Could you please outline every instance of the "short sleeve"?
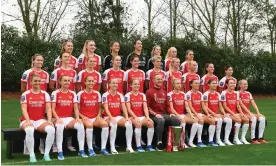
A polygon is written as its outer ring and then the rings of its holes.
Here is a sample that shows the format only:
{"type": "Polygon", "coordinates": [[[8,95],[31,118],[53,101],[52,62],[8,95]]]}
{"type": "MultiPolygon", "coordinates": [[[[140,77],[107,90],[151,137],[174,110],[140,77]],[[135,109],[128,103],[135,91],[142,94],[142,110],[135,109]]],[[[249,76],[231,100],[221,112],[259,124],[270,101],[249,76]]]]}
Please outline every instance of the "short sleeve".
{"type": "Polygon", "coordinates": [[[51,81],[55,81],[56,83],[57,79],[57,69],[55,70],[51,73],[51,81]]]}
{"type": "Polygon", "coordinates": [[[99,72],[97,72],[98,76],[98,83],[102,83],[102,78],[99,72]]]}
{"type": "Polygon", "coordinates": [[[51,98],[51,102],[55,103],[57,98],[57,92],[55,90],[53,93],[52,91],[51,98]]]}
{"type": "Polygon", "coordinates": [[[102,65],[102,63],[101,56],[98,56],[99,60],[98,61],[98,65],[102,65]]]}
{"type": "Polygon", "coordinates": [[[186,101],[190,101],[191,99],[191,94],[190,93],[186,93],[185,98],[186,101]]]}
{"type": "Polygon", "coordinates": [[[48,85],[49,81],[49,74],[46,72],[45,71],[46,75],[46,81],[45,81],[48,85]]]}
{"type": "Polygon", "coordinates": [[[73,83],[76,83],[77,81],[77,74],[75,70],[74,69],[74,74],[73,83]]]}
{"type": "Polygon", "coordinates": [[[125,102],[124,97],[122,94],[119,94],[121,101],[121,103],[124,103],[125,102]]]}
{"type": "Polygon", "coordinates": [[[82,79],[82,74],[83,72],[82,71],[78,73],[77,77],[77,81],[75,81],[81,83],[82,79]]]}
{"type": "Polygon", "coordinates": [[[150,70],[146,72],[146,76],[145,77],[146,80],[150,80],[150,76],[151,70],[150,70]]]}
{"type": "Polygon", "coordinates": [[[130,102],[130,96],[128,92],[124,97],[124,101],[126,102],[130,102]]]}
{"type": "Polygon", "coordinates": [[[141,71],[143,74],[143,80],[145,80],[145,72],[141,70],[141,71]]]}
{"type": "Polygon", "coordinates": [[[146,96],[145,94],[141,94],[143,95],[143,101],[146,102],[147,101],[146,96]]]}
{"type": "Polygon", "coordinates": [[[252,94],[249,92],[250,98],[250,100],[253,100],[252,94]]]}
{"type": "Polygon", "coordinates": [[[55,60],[54,65],[54,67],[59,67],[60,65],[60,58],[58,56],[55,60]]]}
{"type": "Polygon", "coordinates": [[[102,101],[102,100],[101,96],[99,92],[97,92],[98,98],[98,103],[101,103],[102,101]]]}
{"type": "Polygon", "coordinates": [[[73,95],[73,103],[78,103],[78,99],[76,93],[72,91],[73,95]]]}
{"type": "Polygon", "coordinates": [[[82,53],[78,58],[77,61],[77,63],[81,65],[82,64],[83,64],[84,57],[82,53]]]}
{"type": "Polygon", "coordinates": [[[183,62],[180,66],[180,69],[178,70],[183,71],[184,69],[184,64],[183,62]]]}
{"type": "Polygon", "coordinates": [[[80,103],[80,102],[82,91],[81,91],[77,93],[77,103],[81,104],[80,103]]]}
{"type": "Polygon", "coordinates": [[[204,85],[205,83],[205,76],[203,76],[200,80],[200,85],[204,85]]]}
{"type": "Polygon", "coordinates": [[[165,81],[168,81],[169,77],[169,74],[171,73],[167,72],[165,74],[165,81]]]}
{"type": "Polygon", "coordinates": [[[51,102],[49,94],[46,92],[44,92],[45,98],[45,102],[47,103],[51,102]]]}
{"type": "Polygon", "coordinates": [[[241,100],[240,99],[240,97],[238,93],[236,92],[235,92],[237,96],[237,101],[241,100]]]}
{"type": "Polygon", "coordinates": [[[222,78],[219,82],[219,87],[224,87],[225,83],[224,79],[222,78]]]}
{"type": "Polygon", "coordinates": [[[29,75],[28,71],[26,71],[22,74],[21,81],[26,82],[27,82],[29,75]]]}
{"type": "Polygon", "coordinates": [[[28,93],[24,92],[21,96],[20,103],[23,104],[27,104],[27,98],[26,94],[28,93]]]}
{"type": "Polygon", "coordinates": [[[172,93],[168,93],[167,96],[169,102],[173,101],[172,100],[172,93]]]}
{"type": "Polygon", "coordinates": [[[227,101],[226,100],[226,96],[225,92],[222,92],[220,96],[220,100],[223,102],[227,101]]]}
{"type": "Polygon", "coordinates": [[[125,73],[124,71],[124,77],[123,81],[128,81],[128,75],[129,71],[128,69],[125,73]]]}
{"type": "Polygon", "coordinates": [[[107,93],[104,93],[102,97],[102,102],[103,104],[107,104],[108,102],[107,96],[108,97],[107,93]]]}
{"type": "Polygon", "coordinates": [[[103,80],[106,81],[108,80],[108,75],[109,69],[108,69],[104,71],[103,76],[103,80]]]}

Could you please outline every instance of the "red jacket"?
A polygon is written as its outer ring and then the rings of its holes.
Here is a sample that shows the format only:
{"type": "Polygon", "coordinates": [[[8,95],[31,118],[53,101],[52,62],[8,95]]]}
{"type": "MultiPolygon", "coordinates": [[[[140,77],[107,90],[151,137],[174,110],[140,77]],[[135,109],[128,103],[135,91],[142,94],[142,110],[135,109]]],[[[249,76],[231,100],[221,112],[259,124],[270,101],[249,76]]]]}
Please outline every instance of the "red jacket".
{"type": "Polygon", "coordinates": [[[166,114],[166,110],[167,111],[170,113],[169,105],[168,104],[166,92],[161,88],[158,88],[154,87],[147,90],[146,95],[147,101],[147,105],[149,109],[152,109],[152,111],[158,114],[166,114]]]}

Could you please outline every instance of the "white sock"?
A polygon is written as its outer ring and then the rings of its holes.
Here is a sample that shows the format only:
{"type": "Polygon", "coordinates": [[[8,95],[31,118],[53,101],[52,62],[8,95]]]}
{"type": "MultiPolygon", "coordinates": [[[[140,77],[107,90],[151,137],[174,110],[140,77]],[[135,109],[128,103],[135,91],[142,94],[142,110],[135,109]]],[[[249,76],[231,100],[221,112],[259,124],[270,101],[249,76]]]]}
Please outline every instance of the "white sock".
{"type": "Polygon", "coordinates": [[[225,130],[225,134],[224,141],[229,141],[229,137],[232,127],[232,119],[228,118],[230,117],[225,117],[227,118],[224,118],[224,122],[226,123],[225,130]]]}
{"type": "Polygon", "coordinates": [[[108,132],[109,128],[108,127],[104,127],[103,129],[102,127],[101,138],[101,150],[106,149],[106,147],[109,131],[108,132]]]}
{"type": "Polygon", "coordinates": [[[131,145],[132,141],[133,131],[132,124],[128,122],[125,123],[126,131],[126,136],[127,148],[131,148],[132,146],[131,145]]]}
{"type": "Polygon", "coordinates": [[[256,117],[252,117],[250,121],[252,122],[250,122],[251,126],[250,124],[251,130],[251,139],[254,139],[255,137],[256,123],[257,122],[256,117]]]}
{"type": "Polygon", "coordinates": [[[198,138],[198,142],[202,142],[201,136],[202,137],[203,124],[198,124],[197,134],[198,138]]]}
{"type": "Polygon", "coordinates": [[[79,151],[84,150],[84,144],[85,136],[85,132],[83,124],[77,123],[76,124],[75,122],[74,127],[77,131],[77,137],[79,145],[79,151]]]}
{"type": "Polygon", "coordinates": [[[141,146],[141,128],[135,128],[135,132],[134,130],[135,134],[136,146],[139,147],[141,146]]]}
{"type": "Polygon", "coordinates": [[[154,128],[148,128],[147,133],[147,144],[148,146],[152,144],[153,137],[154,133],[154,128]]]}
{"type": "Polygon", "coordinates": [[[236,122],[235,124],[234,133],[234,140],[237,140],[238,138],[239,131],[241,124],[240,124],[236,122]]]}
{"type": "Polygon", "coordinates": [[[62,149],[63,137],[63,133],[65,126],[62,124],[56,124],[56,143],[58,152],[62,152],[63,151],[62,149]]]}
{"type": "Polygon", "coordinates": [[[209,133],[209,142],[212,142],[213,140],[214,135],[215,131],[215,125],[209,125],[208,131],[209,133]]]}
{"type": "Polygon", "coordinates": [[[90,149],[88,150],[93,149],[92,142],[93,144],[92,140],[93,142],[93,128],[86,128],[86,134],[88,149],[90,149]]]}
{"type": "Polygon", "coordinates": [[[186,123],[181,123],[181,125],[179,126],[181,126],[184,133],[185,133],[185,129],[186,123]]]}
{"type": "Polygon", "coordinates": [[[264,131],[265,127],[265,117],[260,117],[259,120],[259,131],[258,136],[259,134],[259,139],[262,138],[263,138],[264,131]]]}
{"type": "Polygon", "coordinates": [[[191,129],[190,138],[189,139],[189,143],[193,143],[194,138],[198,128],[198,123],[193,123],[191,129]]]}
{"type": "Polygon", "coordinates": [[[72,146],[72,137],[70,136],[71,137],[67,137],[67,146],[72,146]]]}
{"type": "Polygon", "coordinates": [[[45,127],[45,131],[47,134],[45,142],[45,150],[44,154],[46,155],[49,155],[49,153],[54,142],[55,134],[55,128],[52,126],[48,125],[45,127]]]}
{"type": "Polygon", "coordinates": [[[241,139],[245,139],[246,134],[249,127],[249,124],[243,124],[242,130],[241,139]]]}
{"type": "Polygon", "coordinates": [[[115,144],[116,136],[117,128],[117,124],[110,123],[111,128],[110,131],[110,145],[111,149],[115,149],[115,144]]]}
{"type": "Polygon", "coordinates": [[[216,121],[217,119],[216,128],[216,141],[221,141],[221,137],[220,139],[221,134],[222,120],[222,118],[217,118],[216,121]]]}
{"type": "Polygon", "coordinates": [[[30,126],[26,127],[25,126],[25,130],[24,128],[26,134],[25,137],[25,139],[26,145],[29,151],[30,156],[34,156],[35,155],[34,152],[34,127],[30,126]]]}

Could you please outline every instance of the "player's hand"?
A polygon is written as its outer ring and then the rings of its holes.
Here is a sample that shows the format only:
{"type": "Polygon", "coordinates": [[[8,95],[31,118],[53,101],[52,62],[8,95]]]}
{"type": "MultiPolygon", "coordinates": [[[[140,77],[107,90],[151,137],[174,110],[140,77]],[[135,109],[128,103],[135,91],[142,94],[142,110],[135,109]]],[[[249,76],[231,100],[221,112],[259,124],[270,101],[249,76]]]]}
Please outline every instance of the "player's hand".
{"type": "Polygon", "coordinates": [[[174,114],[170,114],[170,118],[174,117],[175,115],[174,114]]]}
{"type": "Polygon", "coordinates": [[[140,119],[136,117],[135,119],[134,119],[136,123],[141,123],[140,119]]]}
{"type": "Polygon", "coordinates": [[[191,119],[195,122],[197,122],[197,120],[194,115],[190,115],[191,119]]]}
{"type": "Polygon", "coordinates": [[[54,126],[51,120],[50,119],[47,123],[49,124],[47,125],[54,126]]]}
{"type": "Polygon", "coordinates": [[[256,117],[258,120],[261,116],[261,114],[259,113],[258,114],[257,112],[256,117]]]}
{"type": "Polygon", "coordinates": [[[102,117],[98,116],[97,115],[96,120],[102,120],[102,117]]]}
{"type": "Polygon", "coordinates": [[[56,121],[57,124],[63,124],[63,122],[59,117],[56,121]]]}
{"type": "Polygon", "coordinates": [[[146,117],[146,120],[149,122],[152,120],[148,117],[146,117]]]}
{"type": "Polygon", "coordinates": [[[76,122],[82,124],[82,120],[78,118],[76,118],[76,122]]]}
{"type": "Polygon", "coordinates": [[[84,121],[89,120],[87,117],[83,117],[82,120],[84,121]]]}
{"type": "Polygon", "coordinates": [[[155,115],[155,116],[160,119],[163,118],[162,115],[158,114],[155,115]]]}
{"type": "Polygon", "coordinates": [[[25,127],[29,127],[27,126],[32,127],[33,126],[32,122],[30,120],[26,120],[26,122],[24,124],[25,127]]]}
{"type": "Polygon", "coordinates": [[[212,115],[210,114],[208,114],[207,117],[211,119],[213,119],[212,115]]]}

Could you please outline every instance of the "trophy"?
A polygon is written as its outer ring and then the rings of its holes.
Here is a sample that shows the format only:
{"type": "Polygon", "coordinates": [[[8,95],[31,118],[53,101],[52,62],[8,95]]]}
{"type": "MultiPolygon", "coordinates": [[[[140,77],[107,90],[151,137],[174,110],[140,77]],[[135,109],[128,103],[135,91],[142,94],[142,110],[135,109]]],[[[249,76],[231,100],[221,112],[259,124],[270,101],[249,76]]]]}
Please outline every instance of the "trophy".
{"type": "MultiPolygon", "coordinates": [[[[183,131],[182,127],[178,126],[169,126],[168,131],[167,143],[167,147],[166,151],[169,152],[171,152],[173,148],[173,147],[177,147],[178,148],[177,152],[179,150],[184,150],[185,148],[184,143],[185,139],[185,135],[183,131]]],[[[177,151],[175,149],[173,150],[177,151]]]]}

